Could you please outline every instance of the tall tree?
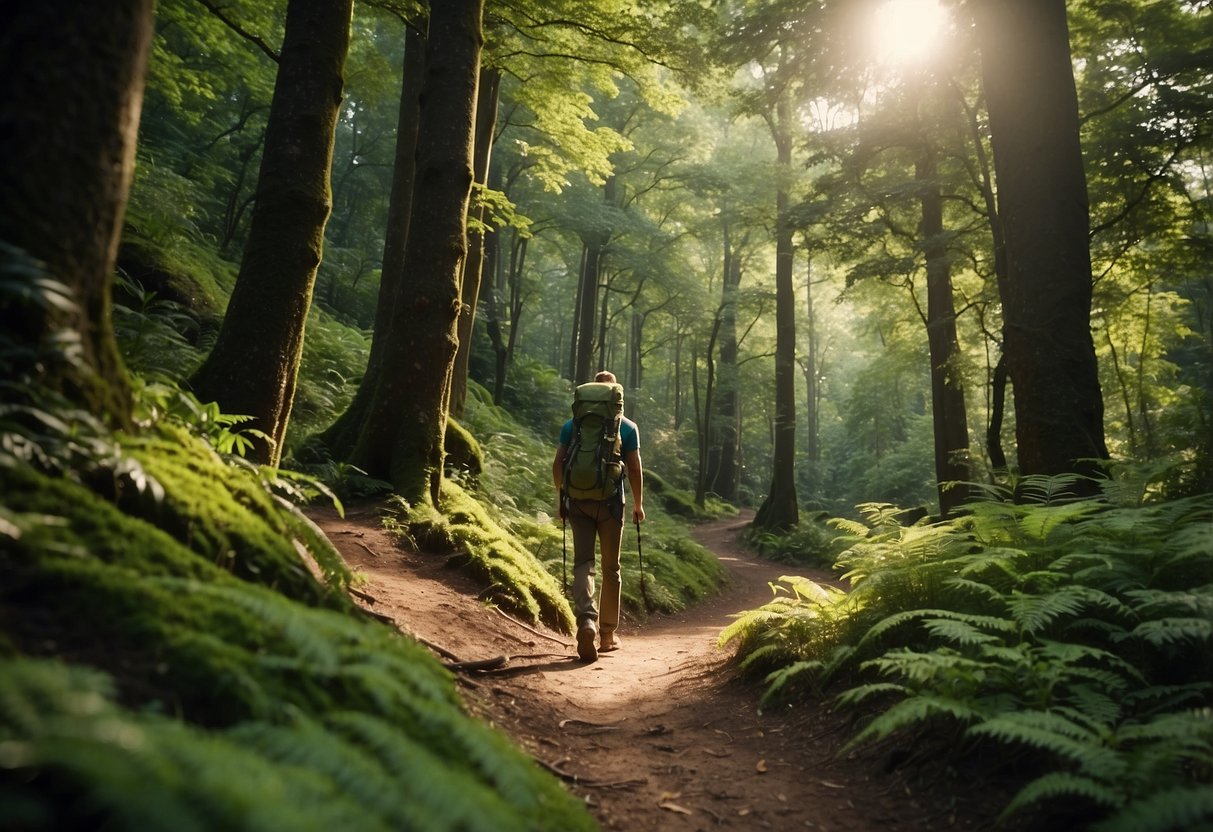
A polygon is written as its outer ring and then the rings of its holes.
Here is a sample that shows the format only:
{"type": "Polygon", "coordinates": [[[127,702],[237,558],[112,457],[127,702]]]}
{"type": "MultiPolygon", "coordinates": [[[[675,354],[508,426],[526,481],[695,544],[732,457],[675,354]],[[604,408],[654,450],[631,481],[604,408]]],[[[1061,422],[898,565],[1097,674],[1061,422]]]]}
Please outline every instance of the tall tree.
{"type": "Polygon", "coordinates": [[[323,255],[324,230],[331,210],[330,172],[336,123],[342,95],[344,62],[348,51],[353,0],[289,0],[277,79],[270,111],[250,231],[237,280],[215,347],[191,381],[198,398],[218,401],[225,412],[253,416],[252,426],[270,438],[256,443],[251,456],[262,464],[278,464],[292,405],[315,277],[323,255]]]}
{"type": "Polygon", "coordinates": [[[321,439],[334,457],[345,459],[352,454],[366,418],[368,409],[384,368],[383,357],[391,337],[391,323],[400,289],[404,280],[405,254],[411,218],[416,165],[417,134],[422,86],[424,82],[426,42],[424,33],[416,24],[406,27],[401,89],[398,110],[397,134],[387,221],[384,237],[380,282],[376,306],[372,343],[366,371],[350,405],[322,435],[321,439]]]}
{"type": "Polygon", "coordinates": [[[926,262],[927,292],[926,324],[931,370],[932,414],[936,482],[941,514],[946,516],[966,501],[971,475],[968,462],[969,444],[964,386],[957,367],[960,358],[949,256],[944,232],[942,191],[936,179],[936,163],[932,148],[925,147],[915,165],[915,177],[920,186],[921,221],[920,232],[926,262]]]}
{"type": "MultiPolygon", "coordinates": [[[[755,515],[754,525],[769,530],[787,530],[800,522],[795,476],[796,394],[794,264],[793,228],[786,219],[790,204],[789,183],[791,176],[793,123],[789,89],[777,83],[774,101],[764,114],[776,146],[777,155],[775,296],[776,302],[775,397],[774,444],[770,490],[755,515]]],[[[777,75],[788,72],[788,66],[782,65],[777,75]]]]}
{"type": "Polygon", "coordinates": [[[1080,145],[1078,111],[1064,0],[976,0],[972,3],[981,50],[983,82],[989,115],[1000,219],[1005,243],[1007,278],[1002,288],[1007,364],[1015,399],[1017,451],[1020,471],[1027,474],[1096,473],[1099,459],[1108,458],[1103,429],[1103,405],[1090,323],[1092,288],[1087,191],[1080,145]]]}
{"type": "Polygon", "coordinates": [[[71,289],[73,304],[46,307],[40,314],[8,297],[0,302],[0,329],[34,343],[51,332],[66,330],[78,336],[79,362],[41,367],[41,380],[116,427],[130,423],[130,388],[116,348],[110,319],[112,278],[123,214],[134,169],[134,155],[152,27],[152,0],[122,0],[101,4],[48,0],[36,3],[5,3],[0,11],[0,190],[0,241],[44,263],[51,276],[71,289]]]}
{"type": "Polygon", "coordinates": [[[472,210],[474,222],[469,230],[469,249],[463,272],[461,290],[462,301],[458,331],[458,347],[453,371],[450,412],[454,416],[461,418],[465,401],[475,322],[486,260],[486,213],[484,205],[496,125],[501,77],[500,69],[482,67],[478,99],[474,148],[474,183],[481,191],[481,197],[472,210]]]}
{"type": "Polygon", "coordinates": [[[400,495],[411,502],[438,503],[444,460],[444,445],[451,374],[457,346],[457,327],[461,301],[460,282],[467,250],[466,223],[473,176],[473,146],[482,42],[483,0],[452,0],[431,7],[418,133],[413,204],[427,207],[411,217],[405,256],[405,277],[392,312],[383,361],[392,371],[381,373],[351,460],[372,475],[390,480],[400,495]]]}

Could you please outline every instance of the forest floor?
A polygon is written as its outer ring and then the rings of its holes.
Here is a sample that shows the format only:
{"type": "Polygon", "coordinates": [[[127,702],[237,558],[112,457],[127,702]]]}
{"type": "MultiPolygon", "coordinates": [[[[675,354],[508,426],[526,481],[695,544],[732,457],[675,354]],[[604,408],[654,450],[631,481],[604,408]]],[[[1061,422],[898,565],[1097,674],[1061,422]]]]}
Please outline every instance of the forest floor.
{"type": "MultiPolygon", "coordinates": [[[[443,556],[409,551],[382,529],[376,506],[351,507],[344,518],[321,511],[313,516],[364,581],[358,587],[360,604],[437,650],[446,662],[509,658],[496,670],[460,672],[459,678],[469,710],[499,727],[585,801],[602,828],[634,831],[736,829],[916,832],[988,829],[1005,797],[1004,786],[953,769],[924,748],[875,747],[844,755],[838,750],[855,731],[853,718],[817,702],[759,708],[761,686],[738,679],[730,649],[717,647],[717,637],[733,613],[759,606],[772,598],[769,584],[792,568],[755,557],[738,542],[745,516],[699,526],[694,538],[718,556],[731,576],[720,594],[677,615],[623,621],[619,631],[623,648],[588,664],[578,662],[572,638],[520,623],[476,599],[480,588],[448,566],[443,556]]],[[[624,546],[635,545],[634,535],[625,535],[624,546]]]]}

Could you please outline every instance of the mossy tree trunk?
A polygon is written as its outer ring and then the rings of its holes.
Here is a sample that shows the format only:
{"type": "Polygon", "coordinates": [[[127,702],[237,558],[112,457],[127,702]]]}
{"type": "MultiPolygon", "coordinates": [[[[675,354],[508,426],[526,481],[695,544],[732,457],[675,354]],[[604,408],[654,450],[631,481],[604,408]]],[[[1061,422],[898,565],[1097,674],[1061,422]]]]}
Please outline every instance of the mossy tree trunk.
{"type": "Polygon", "coordinates": [[[249,456],[260,463],[276,465],[280,458],[294,394],[315,278],[322,258],[324,231],[332,206],[330,175],[336,125],[342,98],[344,64],[349,44],[353,0],[289,0],[283,41],[249,233],[237,279],[216,344],[191,383],[202,401],[217,400],[224,412],[254,417],[248,426],[264,432],[270,441],[257,441],[249,456]]]}
{"type": "Polygon", "coordinates": [[[343,414],[323,433],[321,440],[335,459],[347,459],[351,456],[368,414],[368,410],[383,369],[383,356],[389,343],[392,318],[404,276],[406,248],[411,217],[416,168],[417,135],[422,85],[425,77],[425,34],[410,25],[406,31],[402,82],[398,114],[397,135],[387,225],[384,236],[383,258],[371,347],[366,371],[352,401],[343,414]]]}
{"type": "Polygon", "coordinates": [[[1019,471],[1026,474],[1097,473],[1099,460],[1108,458],[1103,429],[1103,405],[1090,323],[1092,292],[1088,200],[1080,143],[1077,103],[1064,1],[982,0],[974,5],[983,65],[983,83],[989,116],[999,210],[1006,253],[1007,280],[1000,286],[1005,323],[1005,352],[1015,403],[1019,471]]]}
{"type": "MultiPolygon", "coordinates": [[[[462,277],[462,304],[458,329],[458,347],[452,376],[450,414],[458,418],[463,416],[475,323],[486,258],[485,210],[482,203],[473,208],[477,228],[468,230],[469,249],[462,277]]],[[[497,68],[482,69],[479,87],[474,146],[474,182],[482,188],[486,186],[497,117],[501,72],[497,68]]]]}
{"type": "Polygon", "coordinates": [[[392,314],[382,370],[351,461],[374,476],[389,480],[401,496],[414,504],[426,500],[436,506],[442,477],[449,387],[456,350],[462,268],[467,253],[466,220],[473,175],[473,145],[482,41],[482,0],[453,0],[431,6],[425,73],[419,120],[413,205],[426,208],[412,214],[405,258],[405,275],[392,314]]]}
{"type": "MultiPolygon", "coordinates": [[[[0,241],[42,262],[51,277],[69,287],[75,303],[72,309],[50,306],[36,309],[8,294],[0,303],[0,326],[8,338],[34,344],[62,330],[78,335],[79,359],[40,366],[39,383],[53,388],[115,427],[129,425],[131,405],[129,383],[117,350],[111,322],[112,275],[132,174],[147,57],[152,34],[152,0],[115,0],[105,3],[81,3],[68,0],[5,3],[0,14],[0,228],[0,241]]],[[[33,271],[15,271],[5,277],[30,282],[30,294],[36,293],[33,271]]],[[[19,376],[26,369],[6,364],[5,371],[19,376]]]]}

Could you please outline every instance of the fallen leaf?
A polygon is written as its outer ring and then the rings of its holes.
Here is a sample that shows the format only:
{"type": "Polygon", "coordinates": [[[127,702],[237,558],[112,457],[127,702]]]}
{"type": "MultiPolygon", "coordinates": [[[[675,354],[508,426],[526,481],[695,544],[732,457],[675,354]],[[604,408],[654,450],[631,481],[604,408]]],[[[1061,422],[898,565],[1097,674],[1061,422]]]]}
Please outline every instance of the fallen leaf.
{"type": "Polygon", "coordinates": [[[740,816],[747,816],[751,811],[751,809],[747,807],[748,808],[739,808],[737,814],[740,816]]]}
{"type": "Polygon", "coordinates": [[[822,785],[830,788],[839,789],[844,789],[847,787],[845,785],[836,783],[828,780],[822,780],[821,783],[822,785]]]}
{"type": "Polygon", "coordinates": [[[686,815],[691,815],[693,814],[692,810],[671,802],[663,802],[658,804],[659,808],[661,808],[673,812],[686,815]]]}
{"type": "Polygon", "coordinates": [[[760,759],[757,763],[756,768],[757,773],[767,773],[767,766],[764,759],[760,759]]]}

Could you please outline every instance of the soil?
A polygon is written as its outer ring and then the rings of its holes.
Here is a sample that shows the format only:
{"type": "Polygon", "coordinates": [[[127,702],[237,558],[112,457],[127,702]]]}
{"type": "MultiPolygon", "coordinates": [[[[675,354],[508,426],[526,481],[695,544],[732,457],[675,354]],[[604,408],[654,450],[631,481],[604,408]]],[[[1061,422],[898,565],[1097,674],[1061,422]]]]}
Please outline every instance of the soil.
{"type": "Polygon", "coordinates": [[[578,661],[572,638],[521,623],[476,599],[480,590],[439,556],[407,550],[381,528],[376,507],[352,507],[343,518],[320,512],[314,517],[364,581],[358,588],[359,603],[434,649],[448,663],[505,659],[499,668],[457,670],[468,709],[511,735],[538,763],[564,780],[571,791],[582,797],[602,828],[635,830],[808,829],[847,832],[863,830],[973,830],[990,828],[1003,796],[923,750],[900,745],[842,754],[838,750],[855,731],[854,715],[833,711],[820,701],[760,708],[761,686],[739,678],[730,648],[718,648],[717,637],[733,613],[759,606],[772,598],[769,584],[791,568],[757,558],[738,543],[746,516],[700,526],[694,537],[724,562],[731,578],[720,594],[677,615],[624,620],[619,631],[622,648],[588,664],[578,661]]]}

